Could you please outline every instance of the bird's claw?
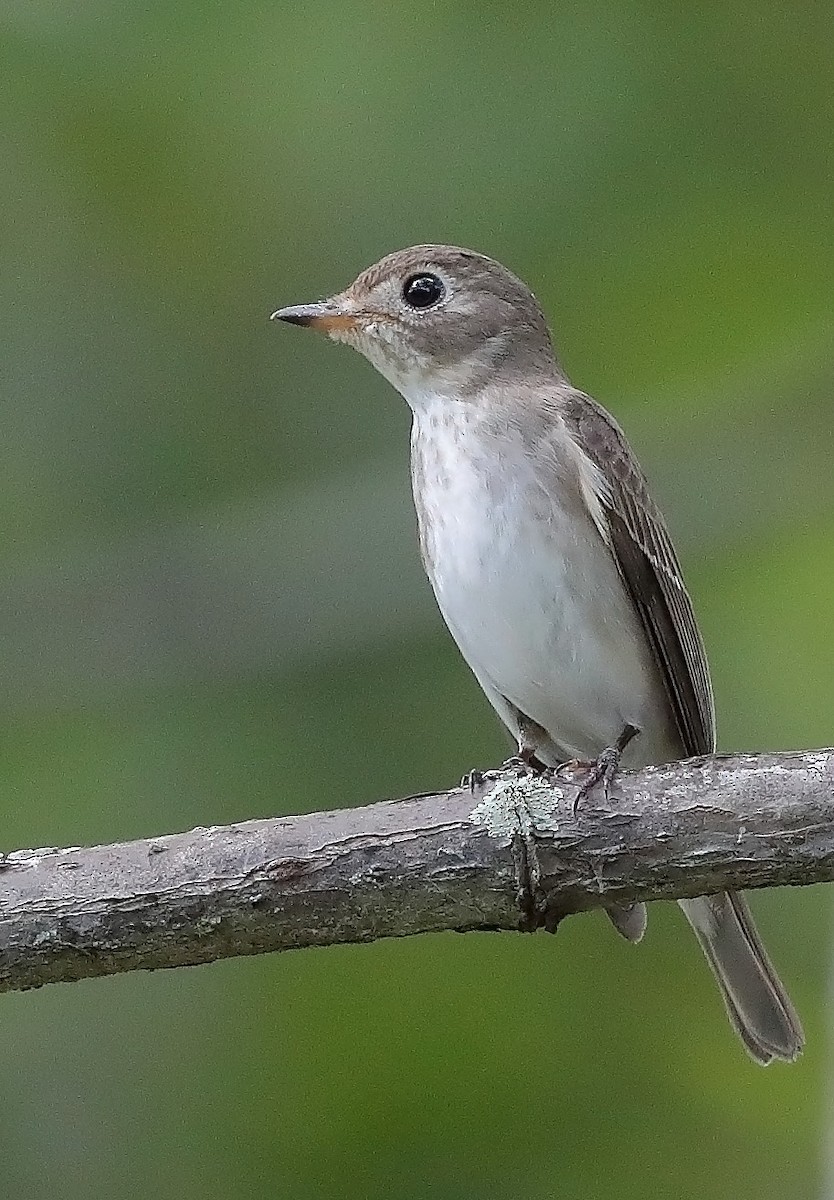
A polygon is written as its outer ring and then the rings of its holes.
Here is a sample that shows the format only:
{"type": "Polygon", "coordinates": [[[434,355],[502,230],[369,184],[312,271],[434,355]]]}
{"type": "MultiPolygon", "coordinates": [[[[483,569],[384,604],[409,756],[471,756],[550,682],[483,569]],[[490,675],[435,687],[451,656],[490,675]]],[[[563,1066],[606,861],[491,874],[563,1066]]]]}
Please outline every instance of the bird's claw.
{"type": "Polygon", "coordinates": [[[573,805],[573,816],[577,814],[580,804],[587,799],[598,784],[602,782],[605,801],[609,805],[611,798],[611,787],[618,771],[622,753],[639,731],[634,725],[626,724],[616,742],[604,749],[591,764],[563,764],[567,766],[585,766],[589,770],[586,778],[576,794],[573,805]]]}
{"type": "Polygon", "coordinates": [[[460,788],[463,790],[468,790],[473,794],[483,785],[487,777],[487,773],[478,769],[472,769],[463,775],[460,782],[460,788]]]}
{"type": "Polygon", "coordinates": [[[621,751],[615,746],[605,748],[593,763],[585,764],[588,772],[586,778],[577,792],[573,804],[573,815],[576,816],[580,805],[588,799],[598,784],[602,783],[604,796],[606,804],[610,803],[611,793],[611,787],[618,769],[621,755],[621,751]]]}
{"type": "Polygon", "coordinates": [[[520,779],[531,775],[549,777],[552,773],[551,768],[542,766],[536,761],[532,761],[524,755],[518,754],[511,756],[502,762],[499,767],[486,771],[475,769],[466,772],[461,780],[460,787],[474,792],[485,784],[487,780],[507,774],[514,774],[520,779]]]}

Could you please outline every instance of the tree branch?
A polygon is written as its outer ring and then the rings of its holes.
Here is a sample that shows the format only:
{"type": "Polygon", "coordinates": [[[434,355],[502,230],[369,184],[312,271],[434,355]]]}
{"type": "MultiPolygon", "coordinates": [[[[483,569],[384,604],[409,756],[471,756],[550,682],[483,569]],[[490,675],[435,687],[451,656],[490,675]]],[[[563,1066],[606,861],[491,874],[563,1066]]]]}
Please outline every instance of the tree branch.
{"type": "Polygon", "coordinates": [[[834,749],[813,752],[713,757],[621,774],[610,804],[587,800],[574,817],[573,804],[582,774],[554,782],[491,773],[478,787],[379,803],[361,808],[250,822],[101,847],[17,851],[0,862],[0,992],[143,968],[177,967],[237,955],[446,930],[553,930],[565,915],[617,901],[668,899],[723,890],[834,880],[834,749]]]}

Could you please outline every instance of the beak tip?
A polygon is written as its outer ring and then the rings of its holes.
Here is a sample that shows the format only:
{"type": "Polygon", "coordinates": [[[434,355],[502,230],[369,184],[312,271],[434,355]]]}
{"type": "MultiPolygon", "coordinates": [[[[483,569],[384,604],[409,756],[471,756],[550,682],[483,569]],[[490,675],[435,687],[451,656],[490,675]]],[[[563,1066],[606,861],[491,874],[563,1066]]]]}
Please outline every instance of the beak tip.
{"type": "Polygon", "coordinates": [[[343,330],[353,329],[357,318],[332,301],[323,301],[318,303],[296,305],[282,308],[272,313],[270,317],[271,321],[279,320],[290,324],[317,329],[329,334],[343,330]]]}
{"type": "Polygon", "coordinates": [[[278,320],[297,325],[302,326],[310,324],[313,318],[311,314],[305,310],[303,306],[282,308],[275,311],[270,315],[270,321],[274,321],[278,320]]]}

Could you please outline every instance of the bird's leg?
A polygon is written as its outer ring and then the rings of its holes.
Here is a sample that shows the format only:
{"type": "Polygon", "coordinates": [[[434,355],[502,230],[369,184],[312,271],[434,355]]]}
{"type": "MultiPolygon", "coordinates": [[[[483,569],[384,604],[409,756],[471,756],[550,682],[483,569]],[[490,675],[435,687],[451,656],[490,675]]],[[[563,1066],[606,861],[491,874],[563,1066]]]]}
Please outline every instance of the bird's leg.
{"type": "Polygon", "coordinates": [[[501,770],[514,770],[520,775],[548,773],[549,767],[537,756],[537,749],[546,735],[540,726],[519,711],[515,710],[517,725],[516,739],[517,743],[517,752],[502,764],[501,770]]]}
{"type": "Polygon", "coordinates": [[[575,816],[581,802],[586,800],[598,783],[602,782],[606,802],[610,801],[610,789],[619,767],[621,757],[624,750],[639,732],[639,728],[627,723],[614,744],[605,748],[590,765],[587,778],[577,793],[573,806],[573,811],[575,816]]]}
{"type": "Polygon", "coordinates": [[[532,774],[543,774],[548,770],[547,766],[538,758],[533,747],[520,738],[517,753],[504,761],[499,769],[503,771],[515,770],[519,775],[532,774]]]}

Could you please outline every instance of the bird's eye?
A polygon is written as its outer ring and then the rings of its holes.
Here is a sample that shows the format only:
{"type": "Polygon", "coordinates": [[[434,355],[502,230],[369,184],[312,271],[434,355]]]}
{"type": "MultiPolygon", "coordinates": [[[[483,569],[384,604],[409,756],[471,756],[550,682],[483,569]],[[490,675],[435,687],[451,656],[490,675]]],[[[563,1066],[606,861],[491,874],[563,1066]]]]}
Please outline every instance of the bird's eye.
{"type": "Polygon", "coordinates": [[[445,288],[442,282],[437,276],[430,274],[420,274],[409,277],[404,283],[402,295],[405,302],[410,308],[422,310],[427,309],[437,304],[443,297],[445,293],[445,288]]]}

